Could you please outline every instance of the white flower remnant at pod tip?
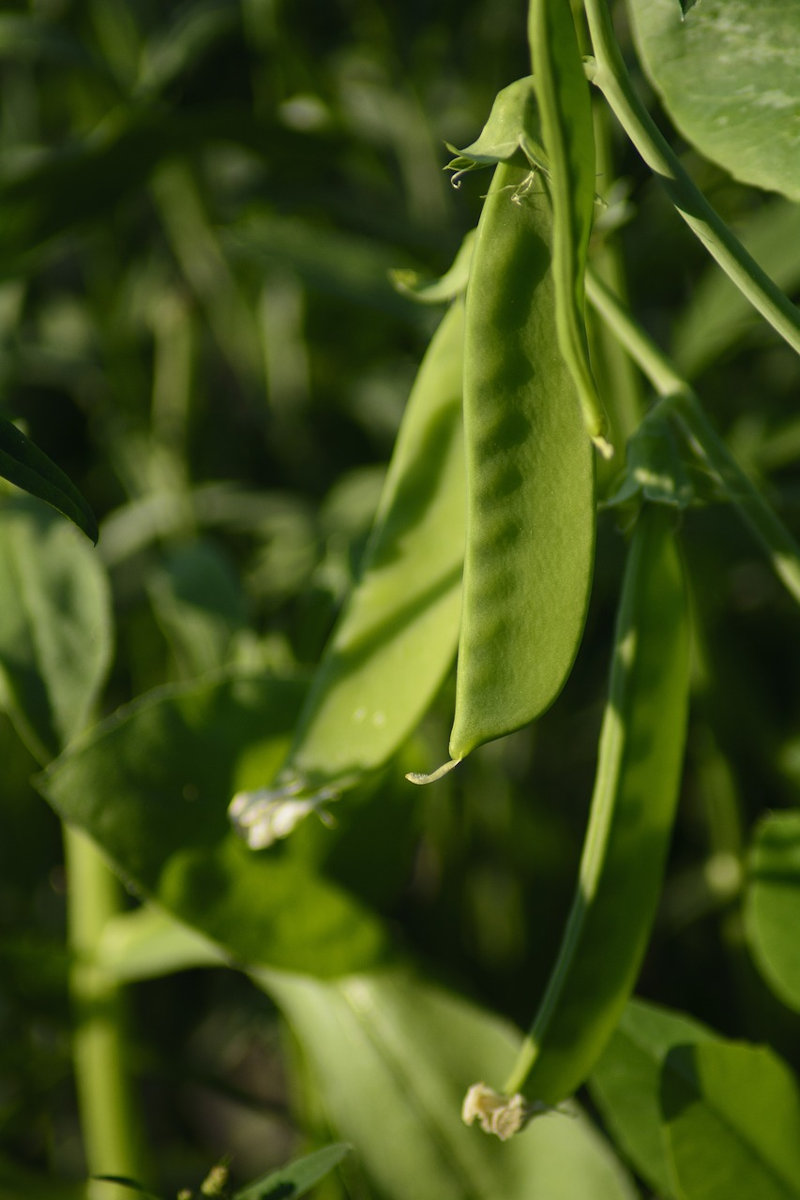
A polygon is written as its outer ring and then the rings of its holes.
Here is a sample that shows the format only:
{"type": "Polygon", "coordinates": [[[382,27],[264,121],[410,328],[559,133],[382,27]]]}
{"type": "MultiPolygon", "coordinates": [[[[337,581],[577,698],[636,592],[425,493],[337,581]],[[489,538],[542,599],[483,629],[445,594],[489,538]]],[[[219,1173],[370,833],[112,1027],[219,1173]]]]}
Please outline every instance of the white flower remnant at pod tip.
{"type": "Polygon", "coordinates": [[[466,1094],[462,1108],[462,1119],[466,1125],[472,1125],[477,1120],[484,1131],[495,1135],[502,1140],[507,1140],[524,1127],[535,1113],[545,1111],[548,1106],[527,1101],[523,1095],[518,1093],[511,1097],[498,1092],[481,1082],[471,1086],[466,1094]]]}
{"type": "Polygon", "coordinates": [[[323,787],[309,795],[301,796],[307,785],[299,777],[293,777],[278,786],[236,793],[229,804],[228,814],[235,830],[247,843],[250,849],[256,850],[265,849],[278,840],[287,837],[301,821],[314,811],[323,823],[330,826],[335,823],[333,817],[321,805],[337,796],[338,788],[323,787]]]}

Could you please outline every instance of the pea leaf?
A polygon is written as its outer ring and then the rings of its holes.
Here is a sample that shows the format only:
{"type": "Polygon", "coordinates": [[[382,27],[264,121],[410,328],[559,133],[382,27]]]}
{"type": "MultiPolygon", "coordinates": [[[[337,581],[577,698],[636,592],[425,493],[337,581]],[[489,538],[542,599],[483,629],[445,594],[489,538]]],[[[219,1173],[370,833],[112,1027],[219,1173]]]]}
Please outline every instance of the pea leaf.
{"type": "Polygon", "coordinates": [[[662,1136],[659,1092],[662,1067],[671,1048],[676,1045],[703,1042],[715,1036],[699,1023],[681,1014],[635,999],[628,1004],[616,1030],[589,1080],[591,1095],[616,1143],[642,1177],[659,1196],[667,1200],[676,1195],[662,1136]]]}
{"type": "Polygon", "coordinates": [[[466,1088],[477,1079],[496,1075],[512,1062],[520,1038],[514,1030],[486,1012],[396,971],[362,975],[330,983],[261,971],[254,978],[281,1007],[299,1041],[330,1125],[357,1152],[376,1193],[389,1200],[526,1200],[534,1195],[560,1200],[633,1200],[634,1188],[600,1136],[576,1108],[536,1118],[523,1134],[504,1144],[462,1124],[459,1113],[466,1088]]]}
{"type": "Polygon", "coordinates": [[[745,928],[749,948],[765,980],[784,1003],[800,1012],[800,945],[796,934],[800,921],[800,812],[792,811],[769,815],[761,821],[755,832],[748,862],[748,884],[745,896],[745,928]]]}
{"type": "Polygon", "coordinates": [[[100,560],[77,533],[37,499],[6,496],[0,502],[0,701],[29,750],[42,763],[55,756],[85,725],[108,666],[111,644],[108,587],[100,560]]]}
{"type": "Polygon", "coordinates": [[[325,976],[365,967],[385,957],[388,943],[378,920],[341,888],[326,880],[301,858],[280,851],[256,856],[232,831],[227,816],[228,800],[237,787],[273,774],[286,750],[304,689],[296,680],[231,676],[220,680],[161,690],[116,713],[49,768],[39,781],[41,790],[65,819],[85,830],[100,845],[134,887],[243,963],[271,965],[325,976]]]}
{"type": "Polygon", "coordinates": [[[0,476],[32,495],[45,501],[71,520],[96,544],[98,536],[97,523],[89,505],[65,473],[42,451],[8,420],[0,418],[0,476]]]}
{"type": "Polygon", "coordinates": [[[682,1200],[783,1200],[796,1200],[800,1195],[800,1093],[796,1079],[785,1063],[768,1049],[745,1044],[713,1041],[671,1048],[663,1067],[661,1097],[667,1148],[682,1200]]]}
{"type": "Polygon", "coordinates": [[[634,35],[646,71],[676,127],[703,154],[720,165],[741,181],[800,200],[800,11],[795,0],[773,0],[768,4],[753,4],[751,0],[706,0],[695,7],[688,21],[673,0],[629,0],[634,35]]]}

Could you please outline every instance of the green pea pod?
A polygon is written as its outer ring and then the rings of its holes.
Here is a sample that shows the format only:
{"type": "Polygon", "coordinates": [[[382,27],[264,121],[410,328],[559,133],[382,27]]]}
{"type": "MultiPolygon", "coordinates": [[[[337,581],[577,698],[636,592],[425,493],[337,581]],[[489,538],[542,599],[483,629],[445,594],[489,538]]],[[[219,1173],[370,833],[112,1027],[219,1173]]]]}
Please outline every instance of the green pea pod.
{"type": "Polygon", "coordinates": [[[455,715],[449,754],[456,762],[480,744],[528,724],[555,699],[569,672],[582,635],[590,587],[594,548],[594,461],[573,382],[558,348],[555,331],[550,247],[552,223],[550,203],[533,173],[510,163],[498,165],[478,228],[466,301],[464,400],[468,489],[467,539],[455,715]]]}
{"type": "Polygon", "coordinates": [[[685,581],[668,507],[646,504],[640,514],[629,552],[617,623],[608,701],[601,733],[596,779],[575,896],[554,971],[507,1088],[552,1106],[572,1094],[587,1076],[614,1029],[636,981],[657,905],[680,785],[688,702],[690,643],[685,581]]]}
{"type": "Polygon", "coordinates": [[[465,518],[465,477],[461,410],[464,304],[458,300],[448,311],[435,334],[418,373],[401,426],[372,533],[366,549],[363,570],[316,673],[286,763],[273,786],[233,797],[230,816],[253,848],[261,848],[291,830],[299,818],[385,763],[415,728],[440,685],[453,659],[457,639],[465,518]]]}
{"type": "Polygon", "coordinates": [[[533,79],[545,156],[548,164],[547,181],[553,208],[553,265],[558,343],[575,382],[589,435],[605,457],[613,452],[603,436],[607,424],[590,363],[585,321],[585,270],[595,202],[595,157],[591,101],[570,6],[568,0],[530,0],[528,27],[533,69],[533,79]]]}

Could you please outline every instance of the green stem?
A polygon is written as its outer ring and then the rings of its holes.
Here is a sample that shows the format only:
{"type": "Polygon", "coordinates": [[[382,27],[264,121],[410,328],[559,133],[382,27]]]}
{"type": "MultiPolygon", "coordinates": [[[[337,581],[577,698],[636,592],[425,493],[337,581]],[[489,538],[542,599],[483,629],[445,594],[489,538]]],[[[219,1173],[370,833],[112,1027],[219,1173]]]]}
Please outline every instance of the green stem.
{"type": "MultiPolygon", "coordinates": [[[[69,980],[75,1014],[73,1054],[80,1114],[89,1175],[116,1175],[142,1180],[145,1175],[138,1123],[126,1069],[122,993],[118,985],[93,960],[98,941],[106,922],[120,910],[120,885],[91,841],[83,833],[65,826],[64,831],[68,887],[69,940],[73,963],[69,980]]],[[[130,1200],[131,1190],[95,1180],[88,1185],[87,1200],[130,1200]]]]}
{"type": "Polygon", "coordinates": [[[646,164],[654,171],[679,213],[712,256],[750,302],[790,346],[800,354],[800,311],[749,254],[696,186],[659,130],[636,93],[626,68],[614,34],[607,0],[584,0],[596,63],[592,78],[646,164]]]}
{"type": "Polygon", "coordinates": [[[586,295],[592,305],[630,357],[640,368],[659,394],[666,395],[689,387],[676,368],[650,337],[634,320],[621,301],[589,265],[586,275],[586,295]]]}
{"type": "Polygon", "coordinates": [[[609,289],[589,270],[586,276],[587,297],[662,397],[659,407],[678,423],[694,452],[707,463],[720,480],[729,498],[764,549],[777,575],[794,599],[800,604],[800,548],[792,535],[742,470],[705,415],[696,395],[671,362],[632,318],[609,289]]]}
{"type": "MultiPolygon", "coordinates": [[[[638,426],[644,407],[641,392],[641,379],[631,359],[604,321],[590,327],[590,333],[601,379],[601,391],[611,424],[610,442],[615,445],[623,445],[638,426]]],[[[614,232],[601,238],[592,255],[592,264],[599,278],[618,294],[626,296],[627,282],[619,239],[614,232]]],[[[598,190],[602,196],[606,195],[615,176],[610,137],[610,115],[607,107],[598,101],[593,109],[598,190]]]]}

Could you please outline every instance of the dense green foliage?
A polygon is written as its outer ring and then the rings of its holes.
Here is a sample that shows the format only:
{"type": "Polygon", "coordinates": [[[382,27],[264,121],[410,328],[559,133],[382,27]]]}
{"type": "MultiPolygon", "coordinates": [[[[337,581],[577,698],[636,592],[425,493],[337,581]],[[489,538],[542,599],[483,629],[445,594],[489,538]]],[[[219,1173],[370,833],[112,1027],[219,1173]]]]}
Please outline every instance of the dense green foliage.
{"type": "Polygon", "coordinates": [[[0,12],[0,1200],[317,1196],[321,1200],[793,1200],[800,1198],[800,740],[798,383],[800,256],[800,8],[795,0],[670,0],[311,4],[261,0],[29,0],[0,12]]]}

